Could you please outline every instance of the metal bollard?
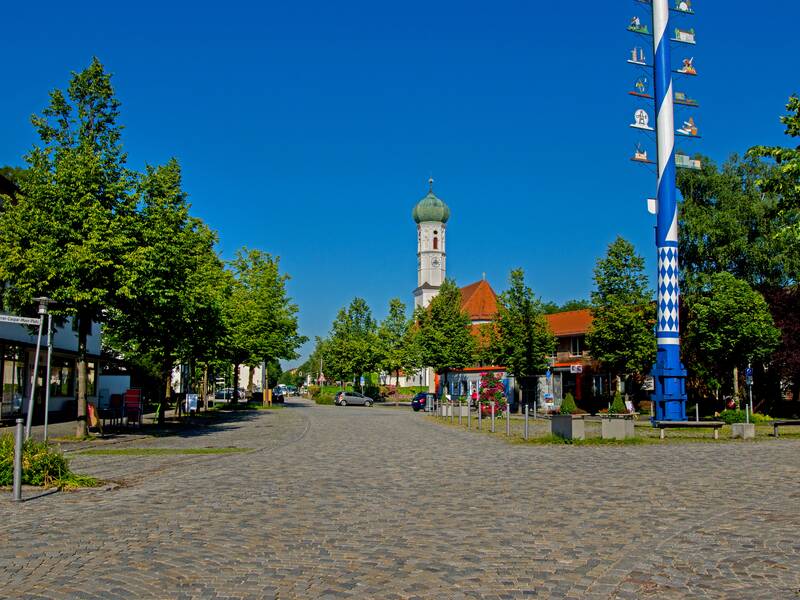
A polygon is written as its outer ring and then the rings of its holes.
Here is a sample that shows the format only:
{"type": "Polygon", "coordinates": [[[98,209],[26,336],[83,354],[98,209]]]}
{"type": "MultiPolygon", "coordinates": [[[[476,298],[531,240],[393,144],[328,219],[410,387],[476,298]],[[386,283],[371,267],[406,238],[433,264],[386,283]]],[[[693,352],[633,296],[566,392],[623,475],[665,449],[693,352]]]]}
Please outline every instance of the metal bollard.
{"type": "Polygon", "coordinates": [[[478,430],[482,430],[482,406],[479,402],[478,407],[478,430]]]}
{"type": "Polygon", "coordinates": [[[460,427],[462,424],[462,414],[463,410],[462,409],[462,405],[460,401],[459,402],[459,408],[458,423],[460,427]]]}
{"type": "Polygon", "coordinates": [[[453,412],[454,406],[454,404],[451,400],[450,405],[450,423],[453,424],[454,420],[454,416],[453,412]]]}
{"type": "Polygon", "coordinates": [[[24,434],[23,425],[23,419],[17,417],[16,424],[14,456],[13,473],[13,500],[18,502],[22,500],[22,463],[23,441],[24,434]]]}
{"type": "Polygon", "coordinates": [[[510,436],[510,405],[506,404],[506,434],[509,438],[510,436]]]}
{"type": "Polygon", "coordinates": [[[494,433],[495,431],[495,406],[494,402],[492,402],[491,407],[491,432],[494,433]]]}
{"type": "Polygon", "coordinates": [[[525,409],[524,433],[524,439],[528,441],[529,433],[529,405],[526,404],[525,409]]]}
{"type": "Polygon", "coordinates": [[[699,403],[697,403],[695,407],[696,411],[696,421],[699,422],[699,403]]]}

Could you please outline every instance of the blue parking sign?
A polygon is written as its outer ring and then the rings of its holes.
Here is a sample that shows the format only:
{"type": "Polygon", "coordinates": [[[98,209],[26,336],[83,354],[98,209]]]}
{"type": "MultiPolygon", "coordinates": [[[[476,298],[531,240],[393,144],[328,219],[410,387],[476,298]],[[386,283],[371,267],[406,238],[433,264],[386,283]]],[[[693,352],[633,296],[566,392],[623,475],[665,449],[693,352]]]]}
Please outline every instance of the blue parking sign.
{"type": "Polygon", "coordinates": [[[746,377],[752,377],[753,373],[753,372],[752,368],[748,367],[745,372],[746,377]]]}

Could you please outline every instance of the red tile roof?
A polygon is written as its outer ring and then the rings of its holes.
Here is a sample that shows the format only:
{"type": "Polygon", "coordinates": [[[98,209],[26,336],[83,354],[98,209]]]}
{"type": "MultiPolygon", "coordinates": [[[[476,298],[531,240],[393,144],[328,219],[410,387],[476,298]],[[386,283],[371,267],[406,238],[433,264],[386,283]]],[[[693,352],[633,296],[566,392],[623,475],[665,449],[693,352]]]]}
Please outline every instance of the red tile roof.
{"type": "Polygon", "coordinates": [[[553,334],[557,336],[578,335],[587,333],[592,323],[591,309],[580,309],[582,310],[569,311],[545,315],[553,334]]]}
{"type": "Polygon", "coordinates": [[[473,321],[488,321],[493,320],[497,312],[497,296],[487,281],[482,280],[461,288],[462,300],[462,309],[467,312],[473,321]]]}

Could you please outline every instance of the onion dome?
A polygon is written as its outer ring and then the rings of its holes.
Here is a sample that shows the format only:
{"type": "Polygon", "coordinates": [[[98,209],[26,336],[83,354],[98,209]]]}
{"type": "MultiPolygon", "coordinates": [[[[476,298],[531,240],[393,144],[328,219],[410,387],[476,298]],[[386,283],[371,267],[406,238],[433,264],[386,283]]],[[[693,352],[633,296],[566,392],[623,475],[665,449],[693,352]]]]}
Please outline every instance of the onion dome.
{"type": "Polygon", "coordinates": [[[416,204],[412,211],[412,216],[416,223],[429,221],[446,223],[450,215],[450,208],[432,192],[433,179],[429,179],[429,193],[416,204]]]}

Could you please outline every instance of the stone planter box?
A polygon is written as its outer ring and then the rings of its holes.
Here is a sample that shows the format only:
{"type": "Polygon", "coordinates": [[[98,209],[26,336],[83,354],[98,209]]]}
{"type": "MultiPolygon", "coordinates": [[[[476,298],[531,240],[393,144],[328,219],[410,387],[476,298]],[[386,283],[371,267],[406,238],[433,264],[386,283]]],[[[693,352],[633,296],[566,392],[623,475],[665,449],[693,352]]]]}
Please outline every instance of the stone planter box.
{"type": "Polygon", "coordinates": [[[733,423],[732,426],[732,438],[735,439],[739,438],[744,439],[755,439],[755,423],[733,423]]]}
{"type": "Polygon", "coordinates": [[[621,440],[635,437],[635,432],[633,419],[626,417],[621,417],[606,416],[601,418],[601,433],[602,439],[612,439],[621,440]]]}
{"type": "Polygon", "coordinates": [[[445,404],[441,404],[437,412],[438,412],[439,416],[445,417],[449,417],[451,414],[451,406],[445,404]]]}
{"type": "Polygon", "coordinates": [[[563,415],[557,414],[551,416],[551,434],[567,439],[585,440],[585,425],[582,415],[563,415]]]}
{"type": "Polygon", "coordinates": [[[468,405],[454,405],[453,408],[453,413],[455,417],[461,416],[464,417],[468,417],[469,409],[468,405]]]}

